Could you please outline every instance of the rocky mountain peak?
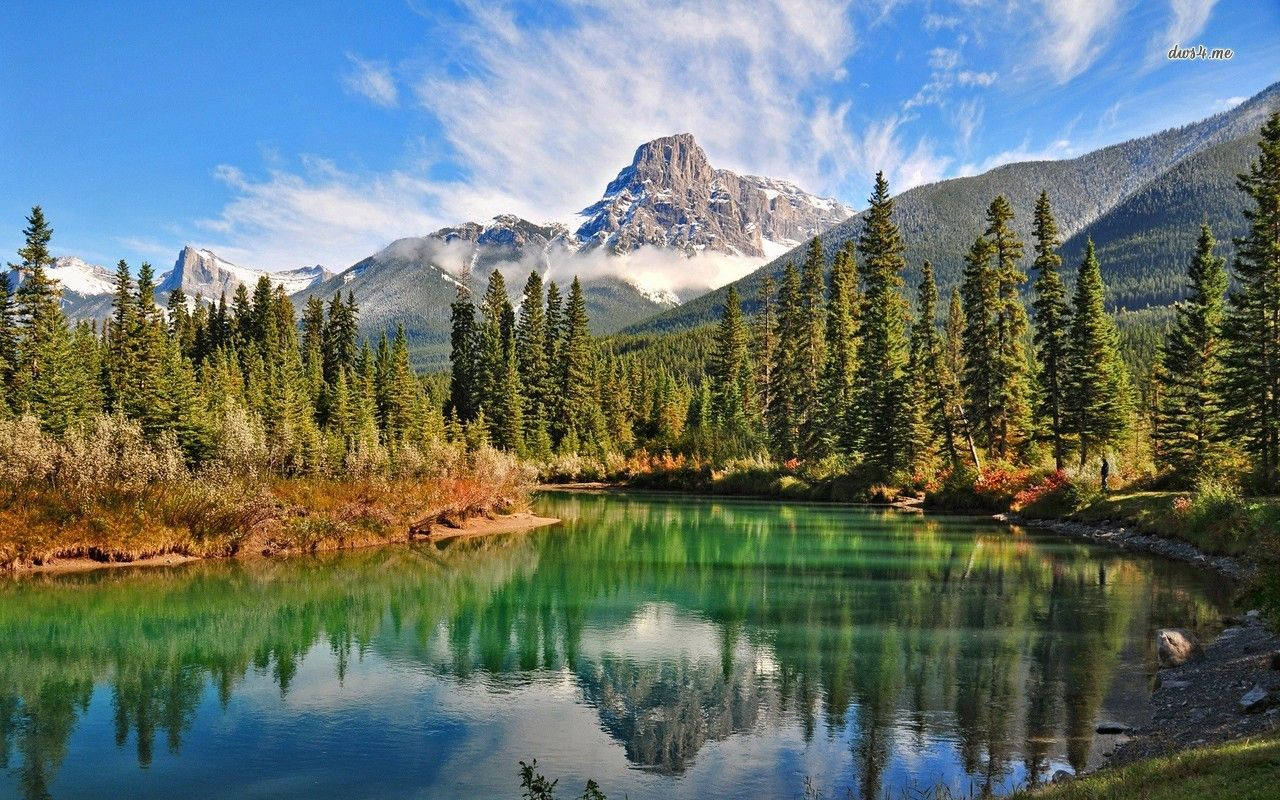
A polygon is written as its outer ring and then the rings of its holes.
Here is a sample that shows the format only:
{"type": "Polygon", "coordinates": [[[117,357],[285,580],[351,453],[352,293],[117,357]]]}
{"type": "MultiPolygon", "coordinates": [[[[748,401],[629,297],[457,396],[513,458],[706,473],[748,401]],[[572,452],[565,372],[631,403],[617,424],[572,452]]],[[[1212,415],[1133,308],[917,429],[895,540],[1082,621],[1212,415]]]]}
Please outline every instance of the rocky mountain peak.
{"type": "Polygon", "coordinates": [[[848,218],[853,211],[833,200],[816,197],[785,181],[736,174],[732,171],[714,168],[692,134],[682,133],[653,140],[638,147],[632,162],[607,186],[603,198],[580,212],[586,219],[576,233],[586,249],[605,247],[615,252],[626,252],[648,245],[673,248],[689,255],[707,251],[758,258],[783,250],[848,218]]]}
{"type": "Polygon", "coordinates": [[[652,140],[638,147],[630,166],[624,169],[606,188],[605,197],[632,187],[650,185],[658,189],[670,189],[680,186],[706,184],[713,180],[714,172],[704,151],[690,133],[683,133],[652,140]]]}

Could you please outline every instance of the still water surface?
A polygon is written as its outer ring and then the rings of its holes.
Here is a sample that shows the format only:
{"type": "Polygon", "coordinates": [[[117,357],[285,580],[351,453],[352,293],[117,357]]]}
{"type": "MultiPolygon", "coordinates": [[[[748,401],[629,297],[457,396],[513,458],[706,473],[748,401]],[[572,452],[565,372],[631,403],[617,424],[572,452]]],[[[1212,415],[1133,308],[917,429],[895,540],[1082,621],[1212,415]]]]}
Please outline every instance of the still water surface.
{"type": "Polygon", "coordinates": [[[545,530],[447,546],[392,547],[311,558],[240,561],[0,580],[0,797],[518,798],[517,760],[535,757],[572,797],[594,776],[611,798],[801,797],[807,783],[825,797],[895,797],[942,782],[960,792],[1001,791],[1095,763],[1108,743],[1092,733],[1098,721],[1140,722],[1154,665],[1150,632],[1165,624],[1212,626],[1227,607],[1224,590],[1186,567],[973,519],[803,505],[635,496],[549,494],[537,508],[566,522],[545,530]]]}

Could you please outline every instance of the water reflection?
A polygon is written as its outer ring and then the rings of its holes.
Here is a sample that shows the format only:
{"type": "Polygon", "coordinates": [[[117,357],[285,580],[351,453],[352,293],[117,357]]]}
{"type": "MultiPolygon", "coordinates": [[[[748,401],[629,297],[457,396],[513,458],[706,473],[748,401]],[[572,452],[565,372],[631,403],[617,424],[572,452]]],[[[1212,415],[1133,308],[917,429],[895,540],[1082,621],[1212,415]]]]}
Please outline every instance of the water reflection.
{"type": "MultiPolygon", "coordinates": [[[[554,530],[448,547],[393,548],[317,558],[190,565],[182,568],[19,579],[0,583],[0,787],[31,798],[94,793],[92,768],[58,780],[65,762],[91,765],[108,742],[94,740],[71,756],[68,743],[90,714],[96,691],[109,699],[115,748],[134,748],[136,768],[165,771],[217,758],[212,738],[183,742],[201,715],[215,715],[261,676],[287,699],[304,663],[326,664],[307,691],[334,697],[356,663],[388,680],[388,702],[410,705],[424,693],[420,677],[443,682],[452,710],[430,708],[414,723],[441,752],[483,725],[521,726],[477,698],[504,695],[549,707],[589,708],[598,728],[539,734],[539,745],[630,797],[698,795],[712,766],[739,786],[798,791],[803,775],[816,775],[825,795],[848,790],[867,798],[940,779],[967,790],[999,790],[1043,779],[1057,763],[1082,768],[1095,759],[1093,729],[1100,715],[1134,720],[1144,712],[1148,633],[1154,626],[1212,624],[1225,599],[1183,568],[964,520],[803,506],[559,495],[544,500],[545,508],[568,521],[554,530]],[[619,772],[593,760],[595,740],[615,741],[630,768],[619,772]],[[733,764],[730,744],[772,754],[733,764]],[[158,764],[159,747],[175,757],[158,764]]],[[[429,794],[446,776],[395,783],[396,752],[344,767],[384,781],[384,794],[429,794]]],[[[499,752],[446,778],[475,787],[534,751],[499,752]]]]}

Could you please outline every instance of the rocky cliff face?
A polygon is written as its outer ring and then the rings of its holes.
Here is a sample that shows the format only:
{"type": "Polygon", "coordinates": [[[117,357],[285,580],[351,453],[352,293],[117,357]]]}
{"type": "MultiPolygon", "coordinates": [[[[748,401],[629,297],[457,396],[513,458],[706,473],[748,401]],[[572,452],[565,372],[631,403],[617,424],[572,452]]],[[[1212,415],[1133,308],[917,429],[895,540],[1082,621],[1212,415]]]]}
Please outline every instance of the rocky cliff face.
{"type": "Polygon", "coordinates": [[[690,255],[707,251],[761,258],[821,232],[851,216],[853,211],[833,200],[816,197],[783,180],[739,175],[731,171],[713,168],[691,134],[680,134],[651,141],[639,147],[632,162],[607,186],[603,198],[581,212],[586,219],[576,232],[585,249],[604,248],[624,253],[648,245],[673,248],[690,255]]]}
{"type": "Polygon", "coordinates": [[[274,285],[283,285],[287,293],[294,294],[333,277],[333,273],[318,265],[277,272],[272,272],[239,266],[224,260],[211,251],[187,245],[179,254],[172,270],[163,275],[156,291],[162,302],[173,289],[180,287],[189,298],[199,296],[215,301],[225,293],[229,299],[242,283],[251,290],[260,276],[267,275],[274,285]]]}

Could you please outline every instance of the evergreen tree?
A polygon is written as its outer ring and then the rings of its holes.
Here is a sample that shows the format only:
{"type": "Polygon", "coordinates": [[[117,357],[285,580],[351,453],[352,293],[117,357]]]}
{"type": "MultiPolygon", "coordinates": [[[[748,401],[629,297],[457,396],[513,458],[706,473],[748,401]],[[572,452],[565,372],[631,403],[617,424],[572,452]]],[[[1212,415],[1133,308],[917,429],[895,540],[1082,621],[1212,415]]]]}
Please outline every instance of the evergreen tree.
{"type": "Polygon", "coordinates": [[[1023,338],[1027,328],[1027,316],[1021,297],[1021,288],[1027,277],[1017,265],[1023,254],[1023,245],[1011,227],[1013,216],[1012,208],[1002,194],[998,195],[989,206],[987,213],[988,226],[983,235],[991,242],[996,293],[995,322],[998,347],[992,362],[994,369],[994,430],[998,438],[994,444],[996,453],[1005,458],[1013,456],[1026,440],[1030,417],[1030,393],[1027,380],[1027,359],[1023,347],[1023,338]]]}
{"type": "Polygon", "coordinates": [[[996,357],[999,347],[999,337],[996,322],[996,310],[998,303],[998,284],[990,263],[994,248],[984,236],[979,236],[966,255],[962,284],[960,288],[965,324],[963,335],[964,372],[961,377],[967,415],[976,437],[989,452],[994,448],[997,437],[998,404],[996,357]]]}
{"type": "Polygon", "coordinates": [[[173,433],[188,462],[192,464],[198,463],[210,454],[212,449],[211,432],[206,415],[204,399],[200,394],[194,370],[190,360],[182,354],[178,338],[171,336],[166,343],[163,382],[159,396],[164,417],[163,430],[173,433]]]}
{"type": "Polygon", "coordinates": [[[560,419],[556,421],[556,428],[560,434],[560,446],[563,451],[578,450],[588,445],[588,438],[593,433],[594,417],[600,412],[594,401],[596,394],[592,372],[593,355],[584,295],[579,280],[575,277],[571,285],[565,315],[565,333],[559,348],[559,389],[563,402],[560,419]],[[565,440],[576,447],[565,446],[565,440]]]}
{"type": "Polygon", "coordinates": [[[231,306],[229,322],[229,331],[231,340],[236,349],[241,352],[242,356],[247,354],[255,341],[253,330],[253,320],[252,307],[247,287],[241,282],[233,295],[231,306]]]}
{"type": "Polygon", "coordinates": [[[752,342],[756,366],[754,400],[754,407],[758,412],[758,419],[762,423],[766,420],[772,401],[771,386],[776,344],[776,312],[774,298],[775,286],[771,275],[765,275],[759,289],[759,310],[753,321],[752,342]]]}
{"type": "Polygon", "coordinates": [[[556,283],[552,281],[547,284],[545,321],[547,338],[545,347],[548,366],[559,364],[560,358],[560,344],[563,337],[565,321],[561,295],[556,283]]]}
{"type": "Polygon", "coordinates": [[[1037,350],[1039,369],[1038,377],[1039,395],[1037,414],[1051,443],[1056,469],[1063,469],[1066,452],[1067,423],[1064,411],[1068,364],[1070,317],[1066,290],[1060,274],[1061,259],[1057,252],[1061,243],[1047,193],[1042,191],[1037,202],[1034,219],[1035,253],[1034,267],[1036,274],[1034,285],[1035,297],[1033,304],[1035,319],[1034,343],[1037,350]]]}
{"type": "Polygon", "coordinates": [[[939,381],[941,370],[942,345],[936,325],[938,292],[931,263],[927,259],[923,262],[921,282],[918,289],[917,314],[911,333],[908,370],[910,383],[907,426],[908,464],[913,475],[924,475],[932,468],[939,440],[948,451],[954,450],[954,433],[946,414],[946,396],[943,384],[939,381]]]}
{"type": "Polygon", "coordinates": [[[450,387],[447,413],[456,416],[463,425],[469,424],[475,419],[480,403],[478,380],[478,360],[477,356],[478,338],[474,307],[469,288],[464,284],[460,284],[454,301],[451,305],[451,345],[450,362],[451,366],[450,387]]]}
{"type": "Polygon", "coordinates": [[[406,332],[402,323],[398,323],[393,344],[391,348],[386,380],[386,437],[389,443],[399,444],[421,438],[422,426],[420,396],[421,390],[410,364],[406,332]]]}
{"type": "Polygon", "coordinates": [[[514,372],[514,326],[510,318],[513,314],[507,296],[504,279],[500,271],[495,270],[490,276],[481,308],[482,314],[478,350],[478,388],[486,421],[489,426],[489,439],[496,447],[516,451],[522,444],[518,379],[514,372]],[[512,379],[516,379],[516,385],[512,386],[512,379]]]}
{"type": "Polygon", "coordinates": [[[751,372],[748,357],[748,332],[743,318],[739,296],[736,287],[730,285],[716,338],[716,347],[709,364],[710,383],[706,384],[712,398],[706,411],[727,435],[740,437],[746,434],[747,419],[745,406],[749,395],[751,372]]]}
{"type": "Polygon", "coordinates": [[[775,336],[774,360],[769,391],[770,404],[767,410],[767,427],[771,449],[775,458],[785,461],[800,456],[801,438],[799,404],[799,392],[803,382],[802,341],[804,326],[802,306],[802,287],[800,274],[792,262],[787,262],[778,299],[778,318],[775,336]]]}
{"type": "Polygon", "coordinates": [[[549,399],[546,320],[542,278],[536,271],[531,271],[524,287],[516,333],[516,360],[520,384],[523,390],[522,418],[525,447],[532,456],[542,459],[550,456],[550,443],[547,418],[549,399]]]}
{"type": "Polygon", "coordinates": [[[8,273],[0,273],[0,416],[6,415],[14,398],[13,391],[14,373],[18,366],[19,354],[18,350],[19,340],[16,311],[13,301],[12,288],[8,273]]]}
{"type": "Polygon", "coordinates": [[[180,287],[175,287],[169,294],[166,304],[169,314],[169,334],[177,339],[182,353],[189,358],[194,351],[195,345],[195,329],[185,293],[180,287]]]}
{"type": "Polygon", "coordinates": [[[1277,233],[1280,229],[1280,111],[1269,116],[1262,129],[1257,160],[1251,163],[1248,172],[1239,175],[1237,184],[1253,203],[1244,213],[1249,226],[1247,235],[1235,240],[1234,276],[1239,288],[1232,292],[1224,329],[1227,346],[1224,361],[1224,406],[1230,410],[1226,431],[1241,440],[1253,460],[1259,484],[1264,491],[1274,492],[1280,489],[1280,247],[1277,233]]]}
{"type": "Polygon", "coordinates": [[[958,440],[963,439],[968,449],[971,462],[976,470],[981,467],[969,419],[965,410],[965,396],[962,380],[966,372],[965,347],[965,333],[967,326],[961,292],[957,286],[952,292],[949,303],[938,376],[944,403],[946,421],[951,434],[946,443],[952,469],[958,468],[960,463],[959,444],[958,440]]]}
{"type": "Polygon", "coordinates": [[[124,260],[119,260],[115,275],[112,313],[107,333],[105,364],[106,377],[105,386],[107,409],[123,412],[132,401],[129,395],[135,350],[134,340],[137,332],[137,306],[134,295],[134,285],[128,265],[124,260]]]}
{"type": "Polygon", "coordinates": [[[858,418],[864,461],[873,477],[887,479],[906,466],[904,397],[907,385],[909,307],[901,292],[903,281],[901,274],[905,267],[904,248],[898,228],[892,219],[893,202],[881,171],[877,176],[866,219],[857,247],[864,269],[865,296],[859,336],[861,343],[858,378],[859,392],[858,418]]]}
{"type": "Polygon", "coordinates": [[[856,422],[853,418],[856,395],[855,387],[858,359],[858,340],[857,335],[862,303],[853,242],[849,240],[836,255],[832,268],[826,308],[826,361],[823,377],[823,431],[826,438],[825,450],[852,455],[857,447],[856,422]]]}
{"type": "Polygon", "coordinates": [[[1082,468],[1090,457],[1116,440],[1128,425],[1130,410],[1127,374],[1118,352],[1118,338],[1114,323],[1104,308],[1105,291],[1093,243],[1089,239],[1077,279],[1072,313],[1070,362],[1071,372],[1067,395],[1068,416],[1079,443],[1079,463],[1082,468]]]}
{"type": "Polygon", "coordinates": [[[49,277],[46,270],[53,262],[48,246],[52,233],[40,206],[34,206],[24,229],[24,245],[18,252],[20,263],[9,265],[18,273],[21,282],[16,293],[16,309],[22,332],[17,349],[17,363],[13,376],[11,401],[16,409],[29,408],[41,418],[42,425],[53,432],[61,432],[74,416],[74,400],[75,394],[70,347],[70,332],[60,306],[61,293],[57,281],[49,277]]]}
{"type": "Polygon", "coordinates": [[[335,293],[328,306],[328,319],[322,334],[323,345],[322,352],[324,366],[323,373],[326,381],[333,381],[339,369],[345,368],[349,372],[355,368],[358,348],[358,314],[353,294],[349,290],[346,302],[342,300],[340,291],[335,293]]]}
{"type": "Polygon", "coordinates": [[[1158,464],[1190,483],[1217,470],[1222,453],[1226,411],[1221,404],[1222,358],[1223,346],[1221,328],[1228,280],[1224,259],[1214,255],[1215,240],[1207,223],[1202,226],[1195,254],[1189,269],[1189,291],[1187,299],[1177,305],[1174,325],[1167,335],[1162,349],[1160,377],[1162,386],[1155,430],[1158,464]]]}
{"type": "Polygon", "coordinates": [[[827,440],[825,428],[824,398],[822,381],[826,360],[826,321],[823,307],[825,262],[821,239],[815,235],[810,241],[802,271],[800,362],[800,390],[796,407],[799,417],[800,448],[806,457],[820,457],[825,455],[827,440]]]}
{"type": "Polygon", "coordinates": [[[166,330],[161,313],[155,301],[155,283],[153,270],[149,263],[143,262],[139,269],[134,305],[136,312],[133,332],[129,335],[131,352],[129,360],[130,372],[125,378],[128,385],[124,395],[126,402],[123,408],[127,415],[139,421],[147,434],[153,436],[167,429],[169,414],[163,403],[163,376],[165,364],[166,330]]]}

